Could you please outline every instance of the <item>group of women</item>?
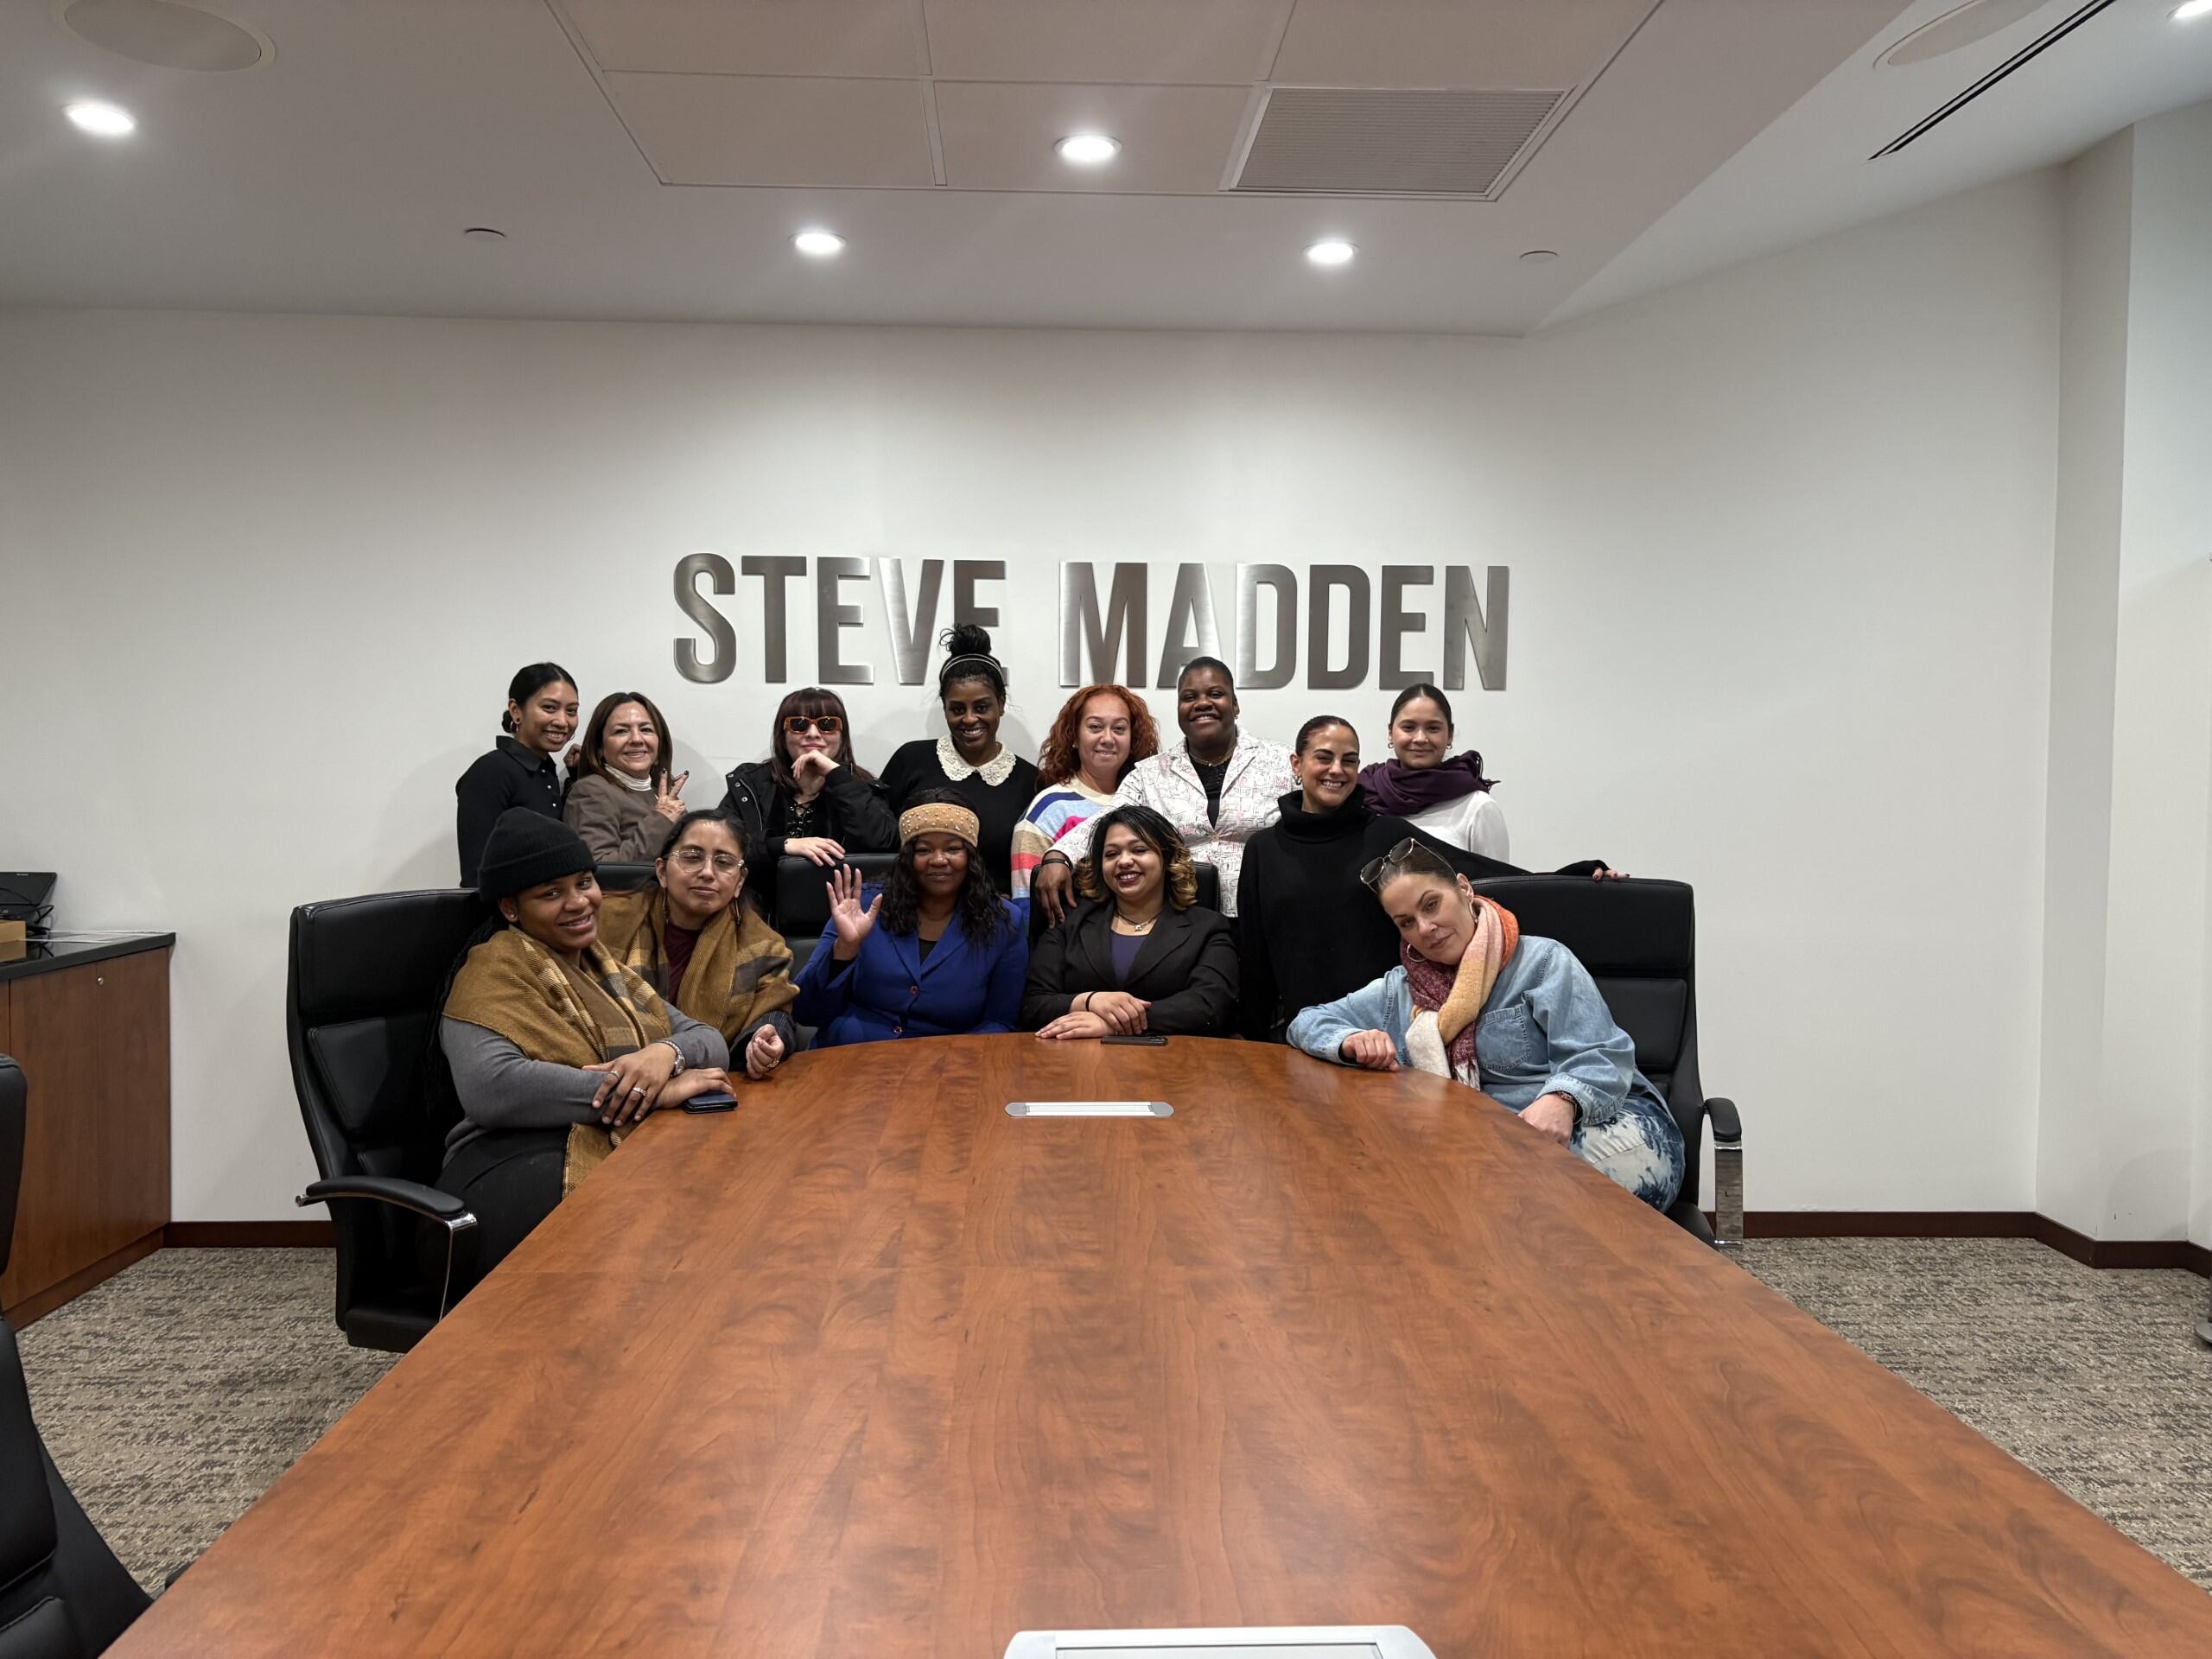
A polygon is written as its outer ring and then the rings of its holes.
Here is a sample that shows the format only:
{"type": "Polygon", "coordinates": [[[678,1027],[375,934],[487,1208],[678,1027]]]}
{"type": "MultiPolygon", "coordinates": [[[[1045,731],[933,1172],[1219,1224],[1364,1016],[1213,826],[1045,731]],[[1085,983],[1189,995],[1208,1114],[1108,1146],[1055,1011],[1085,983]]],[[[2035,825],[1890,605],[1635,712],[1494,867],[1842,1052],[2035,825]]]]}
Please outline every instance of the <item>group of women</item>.
{"type": "MultiPolygon", "coordinates": [[[[454,1084],[445,1185],[478,1209],[487,1267],[530,1230],[648,1111],[770,1077],[811,1032],[812,1046],[1025,1029],[1049,1040],[1190,1034],[1277,1040],[1348,1066],[1422,1069],[1478,1088],[1656,1207],[1671,1205],[1683,1177],[1682,1139],[1586,972],[1562,946],[1529,937],[1470,880],[1517,872],[1480,754],[1454,751],[1451,704],[1433,685],[1408,687],[1391,708],[1389,760],[1367,762],[1349,720],[1318,715],[1286,747],[1243,732],[1232,675],[1211,658],[1191,662],[1175,688],[1179,741],[1166,748],[1145,699],[1123,685],[1087,685],[1065,702],[1033,764],[1000,741],[1008,683],[981,628],[950,630],[937,686],[946,734],[905,744],[875,777],[860,766],[841,699],[820,687],[791,692],[778,709],[767,759],[733,769],[718,808],[688,810],[664,720],[643,693],[610,694],[580,728],[574,678],[549,663],[516,676],[499,742],[456,785],[461,873],[498,912],[455,969],[439,1040],[454,1084]],[[800,968],[746,882],[786,856],[822,866],[830,918],[800,968]],[[635,893],[601,893],[596,866],[650,860],[655,880],[635,893]],[[896,850],[881,885],[866,884],[847,855],[896,850]],[[1198,904],[1200,867],[1213,870],[1217,903],[1198,904]]],[[[1613,874],[1596,860],[1566,868],[1599,878],[1613,874]]]]}

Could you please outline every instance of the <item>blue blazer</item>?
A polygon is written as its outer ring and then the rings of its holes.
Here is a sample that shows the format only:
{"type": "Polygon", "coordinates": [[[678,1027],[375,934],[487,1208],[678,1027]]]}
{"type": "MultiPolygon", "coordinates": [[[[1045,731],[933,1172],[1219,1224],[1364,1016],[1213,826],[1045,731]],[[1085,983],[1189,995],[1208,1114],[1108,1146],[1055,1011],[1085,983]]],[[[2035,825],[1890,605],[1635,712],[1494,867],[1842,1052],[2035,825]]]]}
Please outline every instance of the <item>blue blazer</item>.
{"type": "MultiPolygon", "coordinates": [[[[923,961],[918,935],[895,936],[880,924],[864,939],[859,954],[849,963],[834,960],[835,924],[826,926],[817,948],[798,975],[797,1020],[817,1028],[812,1046],[823,1047],[899,1038],[1013,1031],[1020,1018],[1029,947],[1021,915],[1004,901],[1007,930],[995,940],[973,941],[957,919],[923,961]]],[[[877,888],[863,893],[863,903],[872,902],[877,888]]]]}

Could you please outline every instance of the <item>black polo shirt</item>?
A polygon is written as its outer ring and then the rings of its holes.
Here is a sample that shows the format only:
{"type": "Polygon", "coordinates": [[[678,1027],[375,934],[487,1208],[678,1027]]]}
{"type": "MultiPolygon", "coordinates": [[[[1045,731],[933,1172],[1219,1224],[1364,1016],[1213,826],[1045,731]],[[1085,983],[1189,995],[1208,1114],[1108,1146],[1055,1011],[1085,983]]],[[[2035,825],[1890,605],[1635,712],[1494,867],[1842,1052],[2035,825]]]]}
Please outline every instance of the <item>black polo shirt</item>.
{"type": "Polygon", "coordinates": [[[474,887],[477,883],[482,855],[493,827],[502,812],[518,806],[556,819],[561,817],[563,791],[559,768],[554,760],[504,734],[496,739],[495,747],[475,760],[457,781],[457,840],[461,887],[474,887]]]}

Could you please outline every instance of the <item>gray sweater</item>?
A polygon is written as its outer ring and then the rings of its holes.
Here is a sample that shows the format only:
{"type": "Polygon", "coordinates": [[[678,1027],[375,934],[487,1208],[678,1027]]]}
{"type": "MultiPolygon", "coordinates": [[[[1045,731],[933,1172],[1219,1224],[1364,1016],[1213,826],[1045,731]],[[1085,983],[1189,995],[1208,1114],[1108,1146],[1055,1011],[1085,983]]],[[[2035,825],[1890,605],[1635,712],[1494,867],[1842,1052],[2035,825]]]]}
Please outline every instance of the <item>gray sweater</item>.
{"type": "MultiPolygon", "coordinates": [[[[559,1128],[599,1122],[590,1105],[605,1074],[530,1058],[511,1040],[484,1027],[448,1017],[441,1020],[440,1039],[465,1116],[448,1135],[446,1156],[449,1160],[461,1147],[486,1131],[559,1128]]],[[[727,1067],[730,1057],[720,1031],[693,1020],[671,1006],[671,1041],[683,1054],[686,1067],[727,1067]]]]}

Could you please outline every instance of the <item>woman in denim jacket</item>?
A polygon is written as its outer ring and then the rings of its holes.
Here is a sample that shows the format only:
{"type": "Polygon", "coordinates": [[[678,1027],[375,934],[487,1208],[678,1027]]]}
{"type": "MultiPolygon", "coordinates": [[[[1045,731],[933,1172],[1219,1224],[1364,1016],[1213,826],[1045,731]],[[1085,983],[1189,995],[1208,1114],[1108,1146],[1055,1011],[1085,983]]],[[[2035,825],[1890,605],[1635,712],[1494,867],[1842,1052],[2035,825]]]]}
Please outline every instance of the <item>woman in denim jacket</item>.
{"type": "Polygon", "coordinates": [[[1402,965],[1340,1000],[1304,1009],[1289,1022],[1287,1041],[1317,1058],[1382,1071],[1416,1069],[1478,1088],[1646,1203],[1664,1211],[1679,1194],[1685,1171],[1684,1142],[1669,1109],[1635,1066],[1632,1040],[1614,1022],[1596,985],[1570,951],[1553,940],[1521,936],[1512,914],[1471,888],[1443,859],[1416,841],[1406,840],[1360,871],[1398,930],[1402,965]]]}

